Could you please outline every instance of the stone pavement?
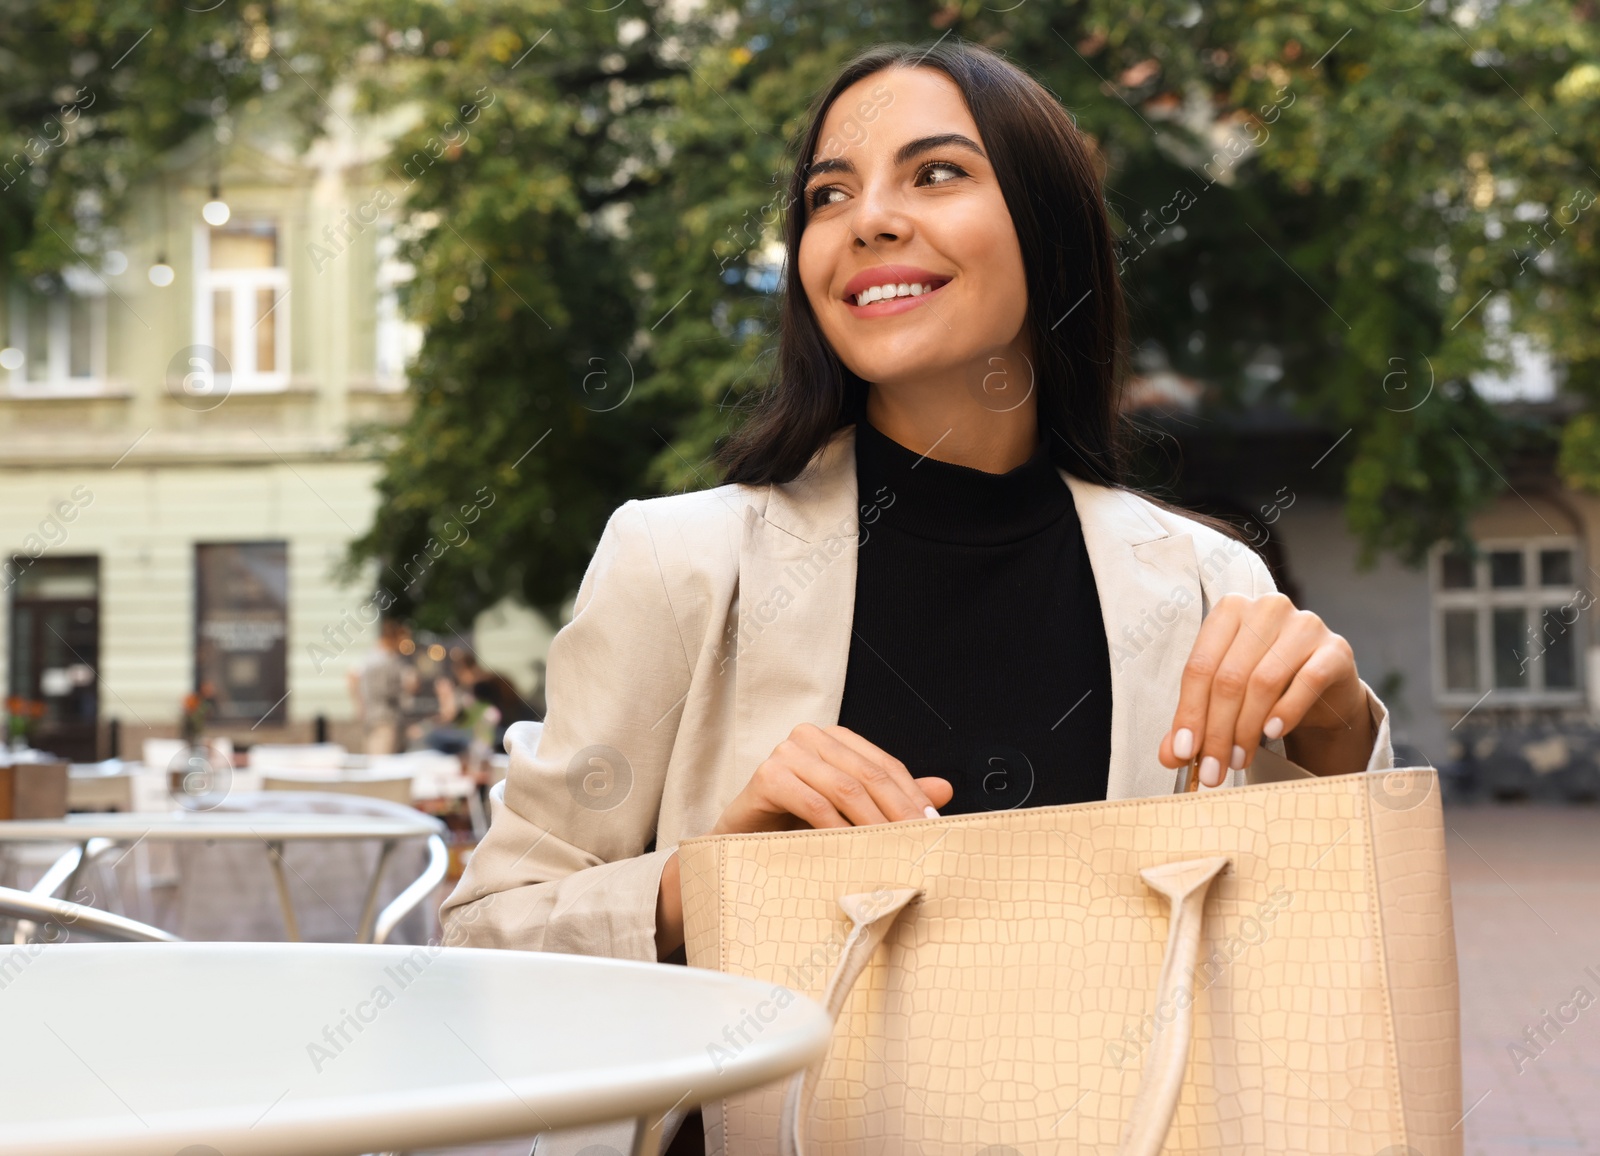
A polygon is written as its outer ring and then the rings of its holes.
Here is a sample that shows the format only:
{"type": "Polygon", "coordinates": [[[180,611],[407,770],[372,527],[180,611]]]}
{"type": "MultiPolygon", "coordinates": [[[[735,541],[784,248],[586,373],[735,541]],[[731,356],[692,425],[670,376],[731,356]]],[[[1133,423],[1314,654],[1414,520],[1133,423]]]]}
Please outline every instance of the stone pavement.
{"type": "MultiPolygon", "coordinates": [[[[1450,808],[1446,820],[1461,978],[1466,1156],[1549,1156],[1554,1153],[1600,1154],[1600,807],[1502,804],[1450,808]],[[1588,994],[1573,1000],[1579,987],[1588,994]]],[[[528,1156],[530,1140],[453,1150],[447,1156],[528,1156]]]]}
{"type": "Polygon", "coordinates": [[[1600,810],[1592,806],[1546,807],[1501,804],[1447,810],[1446,819],[1461,978],[1466,1156],[1547,1156],[1550,1152],[1600,1153],[1600,810]]]}

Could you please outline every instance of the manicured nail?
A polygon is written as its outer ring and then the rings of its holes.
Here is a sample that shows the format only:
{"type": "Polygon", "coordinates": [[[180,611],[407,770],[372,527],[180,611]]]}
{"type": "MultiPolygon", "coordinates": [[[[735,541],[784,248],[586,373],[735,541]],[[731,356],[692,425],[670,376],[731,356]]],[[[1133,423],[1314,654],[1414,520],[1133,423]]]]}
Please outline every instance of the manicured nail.
{"type": "Polygon", "coordinates": [[[1284,728],[1283,720],[1275,716],[1268,720],[1263,729],[1263,734],[1269,739],[1274,740],[1279,738],[1283,734],[1284,728]]]}
{"type": "Polygon", "coordinates": [[[924,813],[927,818],[935,819],[940,817],[939,813],[932,805],[925,807],[924,813]]]}
{"type": "Polygon", "coordinates": [[[1230,770],[1237,770],[1242,769],[1245,764],[1245,751],[1241,746],[1236,745],[1232,748],[1230,766],[1230,770]]]}
{"type": "Polygon", "coordinates": [[[1194,736],[1190,728],[1180,728],[1175,732],[1172,742],[1174,756],[1178,759],[1188,761],[1194,754],[1194,736]]]}
{"type": "Polygon", "coordinates": [[[1220,784],[1222,777],[1220,762],[1214,756],[1206,756],[1200,763],[1200,775],[1202,783],[1209,787],[1214,787],[1220,784]]]}

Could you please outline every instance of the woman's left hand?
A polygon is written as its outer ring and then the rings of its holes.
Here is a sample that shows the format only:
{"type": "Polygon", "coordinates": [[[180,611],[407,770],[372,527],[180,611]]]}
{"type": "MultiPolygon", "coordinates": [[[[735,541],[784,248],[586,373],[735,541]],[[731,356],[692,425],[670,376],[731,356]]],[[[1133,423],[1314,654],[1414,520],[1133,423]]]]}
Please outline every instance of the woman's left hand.
{"type": "Polygon", "coordinates": [[[1352,773],[1365,769],[1375,738],[1365,690],[1360,683],[1351,647],[1313,612],[1297,609],[1285,595],[1275,593],[1253,598],[1231,593],[1218,600],[1204,621],[1182,675],[1180,701],[1171,729],[1161,743],[1159,758],[1172,769],[1188,763],[1198,750],[1202,784],[1219,786],[1227,771],[1249,765],[1261,740],[1286,736],[1291,758],[1318,775],[1352,773]]]}

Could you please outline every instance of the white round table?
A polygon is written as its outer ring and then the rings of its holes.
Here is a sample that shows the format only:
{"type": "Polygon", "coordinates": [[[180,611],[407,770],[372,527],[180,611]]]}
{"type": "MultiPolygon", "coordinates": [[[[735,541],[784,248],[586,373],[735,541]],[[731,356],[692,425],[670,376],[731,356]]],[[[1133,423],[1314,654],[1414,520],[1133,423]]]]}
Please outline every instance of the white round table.
{"type": "Polygon", "coordinates": [[[832,1026],[820,1005],[770,984],[702,969],[557,954],[460,948],[307,944],[181,943],[0,947],[0,1152],[12,1156],[285,1156],[338,1156],[463,1144],[630,1118],[639,1119],[638,1153],[655,1156],[665,1112],[766,1084],[800,1070],[825,1052],[832,1026]]]}

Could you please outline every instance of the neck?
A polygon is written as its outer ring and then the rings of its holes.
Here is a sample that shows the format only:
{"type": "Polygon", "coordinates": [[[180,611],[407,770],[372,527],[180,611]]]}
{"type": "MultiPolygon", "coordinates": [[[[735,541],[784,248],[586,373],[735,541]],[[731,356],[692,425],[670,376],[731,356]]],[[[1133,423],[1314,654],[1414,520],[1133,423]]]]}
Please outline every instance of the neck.
{"type": "Polygon", "coordinates": [[[1025,403],[1007,409],[987,407],[959,380],[951,385],[923,380],[913,384],[873,383],[868,392],[865,415],[874,427],[897,443],[931,459],[991,473],[1006,473],[1027,461],[1037,449],[1039,436],[1035,400],[1030,394],[1025,403]]]}
{"type": "Polygon", "coordinates": [[[905,378],[876,381],[869,386],[865,412],[872,425],[900,445],[938,461],[996,474],[1007,473],[1031,458],[1040,444],[1031,342],[1025,327],[1009,342],[968,361],[922,370],[905,378]]]}

